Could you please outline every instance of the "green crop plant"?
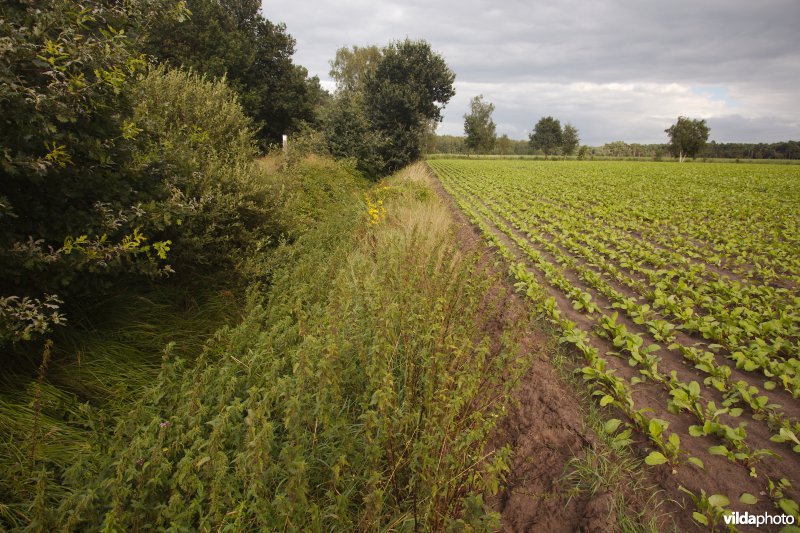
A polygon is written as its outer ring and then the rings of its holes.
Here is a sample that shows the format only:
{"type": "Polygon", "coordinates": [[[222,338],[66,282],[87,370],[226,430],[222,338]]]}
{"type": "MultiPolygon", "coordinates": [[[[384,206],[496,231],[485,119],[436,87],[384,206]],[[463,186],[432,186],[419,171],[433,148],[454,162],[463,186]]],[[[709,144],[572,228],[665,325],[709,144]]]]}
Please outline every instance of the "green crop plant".
{"type": "MultiPolygon", "coordinates": [[[[724,527],[723,522],[723,516],[731,512],[729,508],[730,501],[725,495],[717,494],[707,495],[705,491],[701,489],[699,496],[682,486],[679,489],[689,495],[695,505],[695,509],[692,514],[692,518],[698,523],[708,528],[712,532],[720,530],[720,527],[724,527]]],[[[735,531],[735,528],[730,526],[726,528],[730,531],[735,531]]]]}
{"type": "MultiPolygon", "coordinates": [[[[711,165],[686,171],[655,164],[602,164],[550,166],[536,162],[431,160],[430,164],[459,205],[469,207],[468,216],[491,243],[502,241],[499,251],[536,314],[550,320],[563,342],[572,345],[586,362],[581,372],[589,390],[599,404],[626,415],[626,423],[612,423],[622,443],[642,433],[650,442],[649,463],[668,464],[674,469],[685,462],[703,468],[703,457],[689,457],[680,439],[693,435],[717,440],[711,450],[748,469],[753,475],[758,462],[777,459],[764,445],[764,431],[748,432],[730,422],[747,412],[747,423],[767,425],[774,441],[796,449],[800,426],[775,400],[785,391],[796,397],[800,392],[800,257],[795,253],[800,234],[793,222],[800,207],[800,168],[711,165]],[[639,387],[650,391],[663,389],[664,404],[651,410],[635,408],[632,398],[639,387]],[[691,418],[688,435],[675,433],[660,425],[663,410],[691,418]],[[619,356],[639,372],[628,381],[615,374],[618,364],[607,356],[619,356]],[[686,369],[664,372],[665,358],[685,362],[686,369]],[[597,338],[609,340],[614,351],[599,354],[597,338]],[[744,183],[757,174],[759,191],[744,183]],[[676,193],[688,202],[675,203],[676,193]]],[[[699,496],[705,523],[718,528],[720,498],[699,496]]]]}
{"type": "Polygon", "coordinates": [[[800,507],[797,502],[788,496],[787,491],[792,488],[792,484],[790,480],[782,478],[777,481],[768,478],[767,487],[767,494],[772,501],[775,508],[794,517],[796,521],[800,519],[800,507]]]}

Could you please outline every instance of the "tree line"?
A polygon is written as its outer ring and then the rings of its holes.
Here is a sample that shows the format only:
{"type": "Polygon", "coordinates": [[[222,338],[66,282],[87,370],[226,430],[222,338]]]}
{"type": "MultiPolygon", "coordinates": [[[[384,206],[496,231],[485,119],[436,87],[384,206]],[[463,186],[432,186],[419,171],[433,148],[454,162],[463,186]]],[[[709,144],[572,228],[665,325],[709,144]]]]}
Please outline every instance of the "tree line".
{"type": "MultiPolygon", "coordinates": [[[[471,100],[469,113],[464,115],[464,130],[465,134],[463,146],[467,153],[487,154],[495,152],[501,152],[506,153],[510,150],[518,151],[517,141],[512,141],[505,135],[498,139],[496,133],[496,125],[491,116],[494,110],[494,105],[483,100],[483,95],[478,95],[471,100]]],[[[578,149],[580,142],[578,131],[572,124],[566,123],[563,128],[559,120],[550,116],[539,119],[529,137],[528,144],[531,151],[541,151],[546,158],[550,155],[557,153],[570,156],[578,149]]]]}
{"type": "Polygon", "coordinates": [[[665,130],[669,143],[653,144],[627,143],[622,141],[614,141],[598,147],[581,146],[577,128],[568,122],[562,127],[559,120],[549,116],[541,118],[533,127],[527,141],[511,139],[505,134],[498,137],[492,116],[495,106],[485,100],[482,94],[472,98],[469,112],[464,115],[464,136],[437,135],[432,148],[433,153],[460,154],[526,155],[543,154],[545,158],[551,155],[577,155],[579,159],[596,156],[615,157],[646,157],[658,159],[670,154],[682,161],[687,157],[746,159],[800,159],[800,141],[790,141],[775,143],[726,143],[708,142],[710,131],[705,120],[680,116],[674,124],[665,130]]]}

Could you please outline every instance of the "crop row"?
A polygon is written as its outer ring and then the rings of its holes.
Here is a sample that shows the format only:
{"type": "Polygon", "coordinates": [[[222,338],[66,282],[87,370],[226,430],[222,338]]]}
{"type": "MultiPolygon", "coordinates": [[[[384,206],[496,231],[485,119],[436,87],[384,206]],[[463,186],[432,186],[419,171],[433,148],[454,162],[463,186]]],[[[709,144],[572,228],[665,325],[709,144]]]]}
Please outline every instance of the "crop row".
{"type": "MultiPolygon", "coordinates": [[[[732,369],[715,356],[719,351],[745,372],[759,371],[765,376],[764,389],[780,387],[796,397],[800,391],[797,373],[798,322],[796,310],[799,299],[787,289],[753,282],[757,276],[746,276],[744,281],[731,279],[692,261],[691,246],[684,246],[685,257],[673,246],[655,246],[629,235],[631,229],[613,225],[597,228],[598,218],[579,216],[578,203],[527,194],[522,183],[506,178],[510,185],[497,187],[497,177],[453,167],[451,162],[433,162],[442,182],[468,217],[508,262],[511,274],[537,310],[558,328],[562,341],[573,344],[586,360],[583,376],[603,406],[612,405],[626,415],[627,423],[613,418],[606,426],[624,446],[634,432],[644,435],[655,449],[646,457],[649,464],[669,463],[674,469],[685,462],[703,468],[703,461],[685,451],[676,432],[668,433],[668,422],[635,407],[631,388],[645,381],[663,388],[667,394],[667,411],[688,414],[696,421],[689,429],[691,437],[709,437],[719,442],[707,450],[746,468],[756,478],[756,465],[765,458],[777,456],[771,449],[750,446],[744,422],[731,425],[746,410],[756,419],[765,419],[773,432],[772,441],[785,443],[796,452],[800,452],[800,425],[749,381],[732,378],[732,369]],[[629,382],[615,372],[593,342],[591,333],[566,318],[548,291],[556,290],[571,302],[572,309],[591,319],[592,331],[615,347],[604,355],[623,358],[639,372],[629,382]],[[704,385],[722,394],[720,405],[709,399],[699,383],[676,371],[662,372],[658,352],[664,348],[678,353],[699,371],[704,385]],[[688,333],[716,342],[707,345],[687,342],[688,333]],[[636,328],[630,329],[619,321],[619,310],[636,328]],[[596,298],[604,299],[611,304],[601,308],[596,298]]],[[[767,479],[764,489],[780,508],[797,515],[796,503],[774,487],[789,487],[789,480],[774,481],[767,479]]],[[[719,517],[719,505],[710,505],[704,491],[694,496],[704,524],[719,517]]]]}

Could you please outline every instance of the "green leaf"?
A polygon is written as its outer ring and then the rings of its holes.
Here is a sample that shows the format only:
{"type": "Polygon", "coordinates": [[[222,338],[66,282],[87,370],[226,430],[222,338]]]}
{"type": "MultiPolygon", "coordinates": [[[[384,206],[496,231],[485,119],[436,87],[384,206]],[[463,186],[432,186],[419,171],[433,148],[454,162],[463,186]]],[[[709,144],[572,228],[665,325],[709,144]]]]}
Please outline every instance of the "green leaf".
{"type": "Polygon", "coordinates": [[[796,444],[800,444],[800,442],[794,432],[785,428],[781,428],[780,431],[780,435],[786,439],[786,440],[790,440],[796,443],[796,444]]]}
{"type": "Polygon", "coordinates": [[[750,372],[755,370],[759,368],[759,365],[749,360],[744,362],[743,369],[746,371],[750,372]]]}
{"type": "Polygon", "coordinates": [[[708,499],[709,504],[714,507],[721,508],[730,505],[730,500],[726,496],[719,494],[712,494],[708,499]]]}
{"type": "Polygon", "coordinates": [[[788,499],[783,498],[779,501],[779,505],[784,512],[793,516],[796,516],[798,512],[798,505],[795,501],[788,499]]]}
{"type": "Polygon", "coordinates": [[[645,463],[649,465],[654,466],[663,464],[667,462],[667,459],[661,452],[655,451],[649,454],[645,459],[645,463]]]}
{"type": "Polygon", "coordinates": [[[600,406],[603,407],[613,402],[614,398],[610,395],[605,395],[600,401],[600,406]]]}
{"type": "Polygon", "coordinates": [[[691,426],[690,426],[688,431],[689,431],[690,436],[695,437],[699,437],[704,435],[705,434],[701,426],[697,425],[693,425],[691,426]]]}
{"type": "Polygon", "coordinates": [[[724,456],[728,454],[728,452],[727,448],[723,445],[719,445],[717,446],[713,446],[709,448],[709,453],[713,455],[722,455],[724,456]]]}
{"type": "Polygon", "coordinates": [[[707,517],[700,513],[696,511],[692,513],[692,518],[693,516],[694,520],[706,526],[710,525],[709,524],[707,517]]]}
{"type": "Polygon", "coordinates": [[[621,424],[621,419],[609,419],[604,425],[604,431],[608,434],[612,434],[617,431],[617,430],[621,424]]]}
{"type": "Polygon", "coordinates": [[[689,457],[687,460],[689,463],[694,465],[701,469],[705,470],[703,461],[696,457],[689,457]]]}
{"type": "Polygon", "coordinates": [[[751,505],[755,505],[758,501],[758,500],[754,495],[745,492],[740,495],[739,501],[744,504],[751,505]]]}

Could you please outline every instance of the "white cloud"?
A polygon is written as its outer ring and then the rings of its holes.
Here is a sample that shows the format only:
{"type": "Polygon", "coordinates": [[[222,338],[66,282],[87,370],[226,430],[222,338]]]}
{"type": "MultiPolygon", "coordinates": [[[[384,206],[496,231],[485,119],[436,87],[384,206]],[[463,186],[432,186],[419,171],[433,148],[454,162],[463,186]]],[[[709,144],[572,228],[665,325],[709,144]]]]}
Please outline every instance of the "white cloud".
{"type": "Polygon", "coordinates": [[[457,82],[457,96],[446,109],[444,120],[439,132],[459,135],[463,133],[463,115],[472,96],[482,94],[497,107],[494,117],[498,125],[498,133],[521,139],[522,130],[529,131],[540,117],[550,115],[576,126],[581,134],[582,142],[594,145],[616,140],[635,142],[665,142],[664,130],[681,115],[710,119],[711,117],[728,116],[740,109],[708,94],[699,94],[691,86],[677,83],[662,84],[654,83],[597,83],[593,82],[500,84],[457,82]]]}

